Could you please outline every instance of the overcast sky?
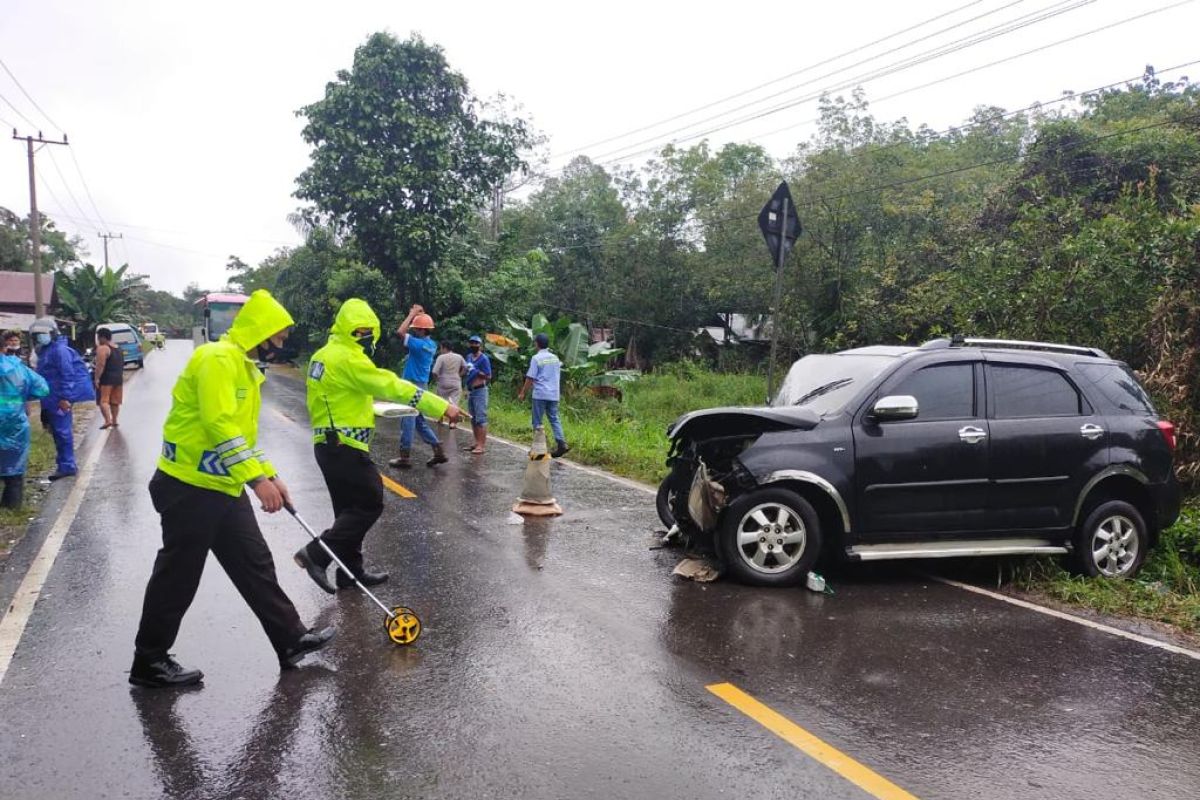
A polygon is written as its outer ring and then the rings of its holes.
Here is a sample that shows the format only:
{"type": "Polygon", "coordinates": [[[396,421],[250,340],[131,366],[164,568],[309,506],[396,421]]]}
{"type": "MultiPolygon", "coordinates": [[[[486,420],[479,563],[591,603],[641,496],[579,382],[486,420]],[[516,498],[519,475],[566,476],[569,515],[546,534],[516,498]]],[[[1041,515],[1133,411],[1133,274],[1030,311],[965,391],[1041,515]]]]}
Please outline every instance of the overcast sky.
{"type": "MultiPolygon", "coordinates": [[[[99,231],[125,235],[110,245],[110,261],[149,275],[153,287],[177,292],[190,282],[219,289],[230,253],[255,264],[278,247],[300,243],[284,217],[299,204],[290,194],[309,157],[295,110],[322,97],[325,83],[352,63],[353,51],[370,33],[384,29],[404,38],[414,31],[444,48],[450,63],[483,99],[501,92],[523,105],[536,127],[548,135],[553,168],[579,149],[603,162],[787,103],[792,107],[708,135],[711,144],[755,140],[782,157],[813,132],[817,92],[851,82],[863,84],[876,116],[943,128],[960,122],[979,104],[1017,108],[1139,75],[1147,63],[1164,69],[1200,59],[1200,3],[1172,0],[876,0],[789,3],[612,1],[592,3],[253,0],[177,3],[154,0],[0,0],[0,57],[45,113],[39,112],[8,75],[0,71],[0,126],[69,137],[72,147],[46,147],[37,154],[39,206],[63,228],[83,237],[94,264],[104,261],[99,231]],[[934,48],[941,50],[966,37],[961,49],[879,78],[870,75],[934,48]],[[637,134],[630,132],[733,95],[737,98],[637,134]],[[985,42],[970,43],[982,33],[1022,20],[1032,24],[985,42]]],[[[28,183],[24,143],[7,140],[0,154],[0,205],[28,214],[28,183]]],[[[1163,77],[1200,73],[1195,66],[1163,77]]]]}

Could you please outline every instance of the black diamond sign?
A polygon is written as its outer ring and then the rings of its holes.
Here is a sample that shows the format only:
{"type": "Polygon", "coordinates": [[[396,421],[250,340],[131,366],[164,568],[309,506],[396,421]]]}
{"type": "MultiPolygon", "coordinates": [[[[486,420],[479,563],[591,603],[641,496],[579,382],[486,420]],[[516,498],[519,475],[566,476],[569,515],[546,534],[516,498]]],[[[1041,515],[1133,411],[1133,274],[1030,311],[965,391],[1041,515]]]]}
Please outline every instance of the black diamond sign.
{"type": "Polygon", "coordinates": [[[790,252],[801,231],[801,225],[787,184],[784,180],[758,215],[759,226],[775,263],[779,264],[790,252]]]}

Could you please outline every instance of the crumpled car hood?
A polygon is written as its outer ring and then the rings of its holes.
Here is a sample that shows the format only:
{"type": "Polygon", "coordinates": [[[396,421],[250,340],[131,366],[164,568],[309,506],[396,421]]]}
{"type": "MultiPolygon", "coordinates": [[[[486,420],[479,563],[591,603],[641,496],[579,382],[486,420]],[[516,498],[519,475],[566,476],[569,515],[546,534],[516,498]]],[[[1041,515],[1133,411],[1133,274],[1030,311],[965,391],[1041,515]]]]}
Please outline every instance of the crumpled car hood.
{"type": "Polygon", "coordinates": [[[811,409],[804,407],[775,408],[763,406],[759,407],[721,407],[696,411],[683,415],[668,428],[668,439],[674,439],[683,436],[693,439],[700,440],[716,436],[735,436],[743,434],[751,435],[788,429],[809,430],[819,425],[820,416],[811,409]]]}

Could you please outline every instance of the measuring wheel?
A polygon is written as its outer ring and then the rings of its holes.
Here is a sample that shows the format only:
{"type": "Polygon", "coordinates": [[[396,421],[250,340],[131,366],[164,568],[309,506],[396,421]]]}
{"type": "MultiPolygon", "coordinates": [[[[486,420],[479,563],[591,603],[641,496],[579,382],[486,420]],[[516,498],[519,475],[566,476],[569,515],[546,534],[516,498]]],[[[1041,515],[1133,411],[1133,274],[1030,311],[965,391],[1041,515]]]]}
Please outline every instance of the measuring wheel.
{"type": "Polygon", "coordinates": [[[392,611],[385,623],[389,638],[397,644],[406,645],[414,643],[421,634],[421,623],[415,612],[406,607],[396,606],[392,611]]]}

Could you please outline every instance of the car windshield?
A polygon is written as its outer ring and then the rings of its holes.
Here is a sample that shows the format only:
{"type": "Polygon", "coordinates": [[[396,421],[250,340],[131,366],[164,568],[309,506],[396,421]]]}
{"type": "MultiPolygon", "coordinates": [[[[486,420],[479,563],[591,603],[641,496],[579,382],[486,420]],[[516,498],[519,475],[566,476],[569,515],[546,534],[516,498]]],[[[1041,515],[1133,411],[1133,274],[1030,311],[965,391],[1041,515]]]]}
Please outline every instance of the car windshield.
{"type": "Polygon", "coordinates": [[[157,333],[157,326],[153,324],[148,324],[144,326],[144,332],[147,334],[152,334],[157,333]]]}
{"type": "Polygon", "coordinates": [[[862,385],[870,380],[895,360],[894,356],[871,354],[840,353],[806,356],[793,364],[777,394],[773,406],[780,407],[803,405],[823,416],[841,409],[862,385]]]}
{"type": "Polygon", "coordinates": [[[235,317],[241,308],[241,304],[214,302],[209,304],[209,337],[210,341],[216,341],[229,330],[235,317]]]}

